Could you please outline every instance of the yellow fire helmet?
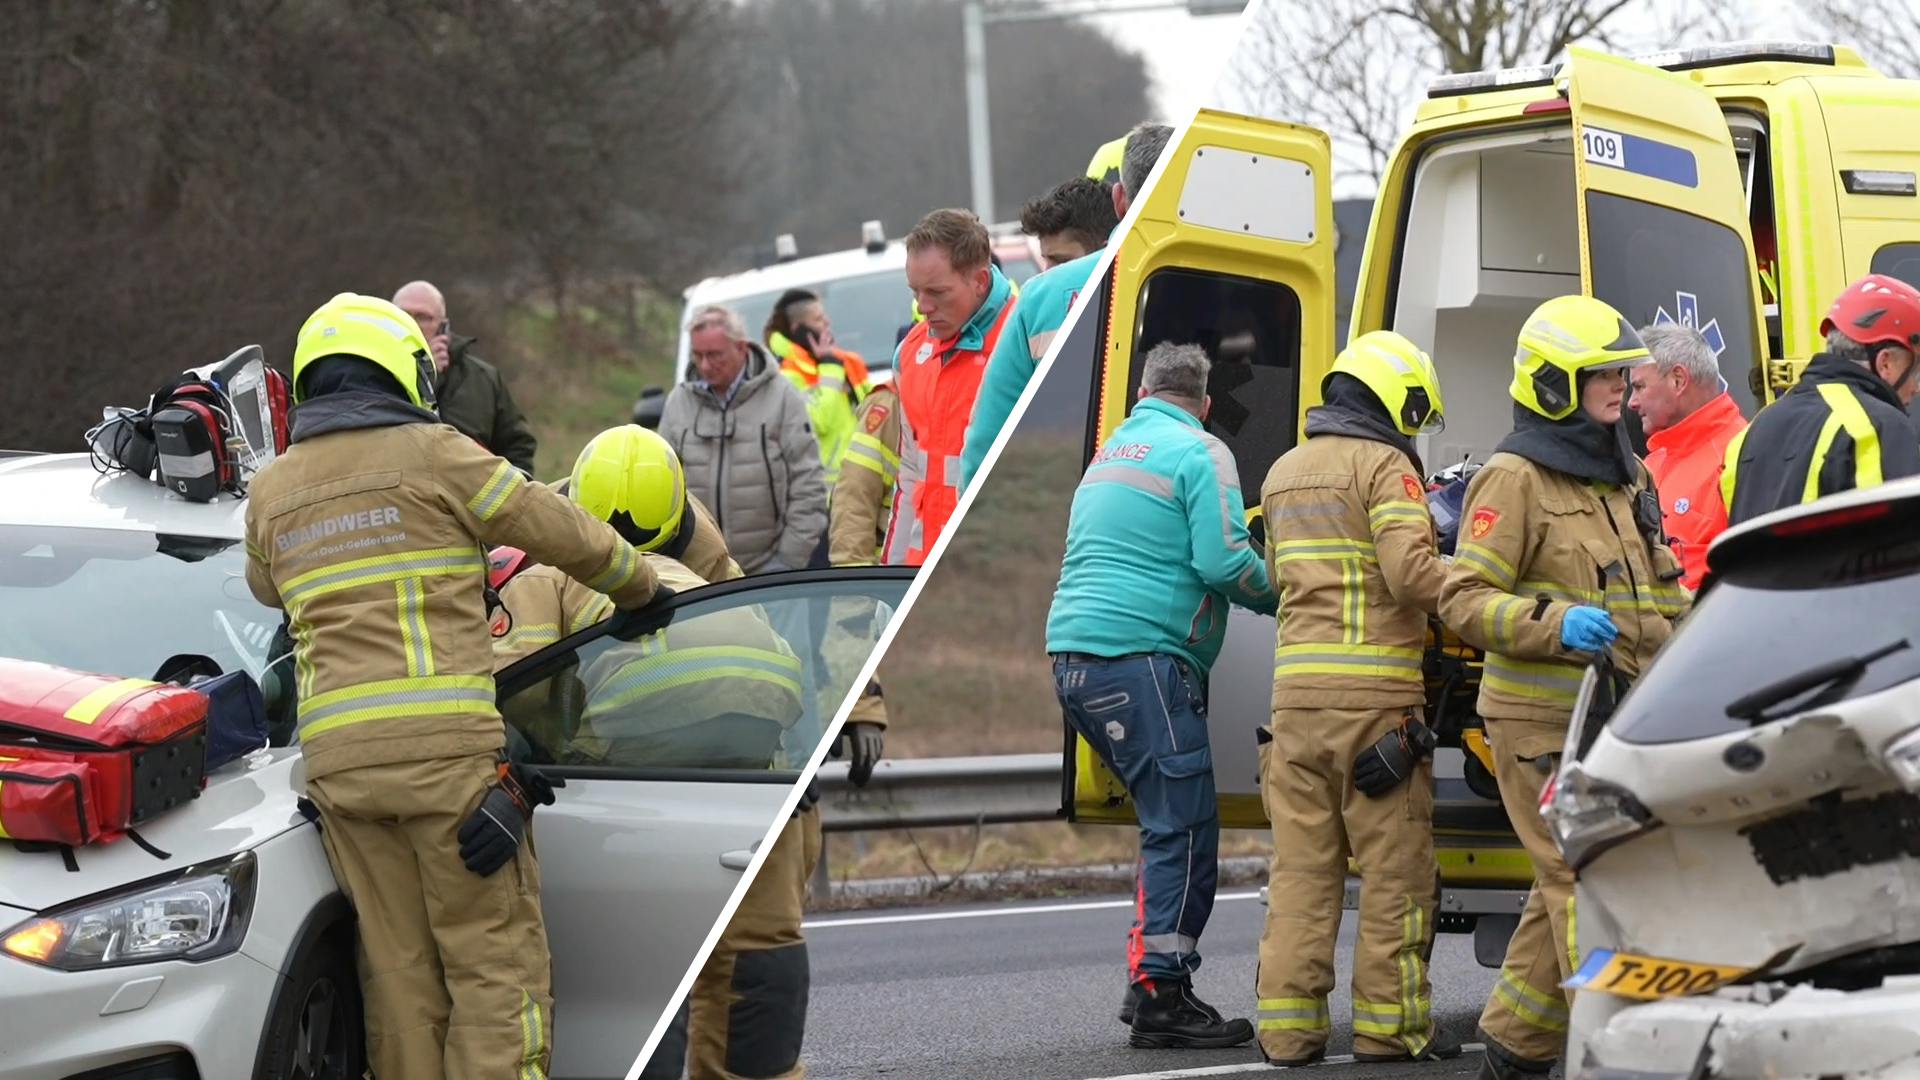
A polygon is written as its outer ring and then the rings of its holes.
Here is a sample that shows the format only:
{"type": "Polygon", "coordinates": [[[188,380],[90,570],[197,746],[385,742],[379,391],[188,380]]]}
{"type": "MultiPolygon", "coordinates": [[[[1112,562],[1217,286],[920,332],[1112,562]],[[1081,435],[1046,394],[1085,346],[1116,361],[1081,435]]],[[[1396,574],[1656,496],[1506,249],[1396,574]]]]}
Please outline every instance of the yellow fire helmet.
{"type": "Polygon", "coordinates": [[[310,315],[298,334],[292,368],[293,401],[303,401],[302,376],[311,363],[330,356],[343,355],[366,359],[391,374],[414,405],[430,409],[435,407],[435,367],[428,343],[413,317],[383,298],[341,292],[310,315]]]}
{"type": "Polygon", "coordinates": [[[1631,367],[1650,356],[1637,332],[1618,311],[1601,300],[1578,294],[1549,299],[1535,310],[1522,328],[1514,361],[1515,374],[1508,392],[1517,403],[1550,420],[1560,420],[1572,414],[1578,406],[1579,374],[1631,367]]]}
{"type": "Polygon", "coordinates": [[[1407,436],[1439,433],[1445,428],[1444,407],[1438,373],[1430,357],[1407,338],[1393,331],[1372,331],[1350,342],[1335,360],[1322,385],[1323,392],[1334,374],[1345,374],[1355,378],[1371,390],[1391,414],[1397,429],[1407,436]]]}
{"type": "Polygon", "coordinates": [[[670,444],[654,431],[632,424],[609,429],[592,438],[579,454],[567,484],[567,495],[591,515],[614,524],[624,538],[642,551],[656,550],[677,534],[687,506],[683,468],[670,444]]]}
{"type": "Polygon", "coordinates": [[[1089,162],[1086,172],[1087,177],[1111,186],[1120,180],[1125,149],[1128,137],[1124,135],[1119,138],[1108,142],[1099,147],[1089,162]]]}

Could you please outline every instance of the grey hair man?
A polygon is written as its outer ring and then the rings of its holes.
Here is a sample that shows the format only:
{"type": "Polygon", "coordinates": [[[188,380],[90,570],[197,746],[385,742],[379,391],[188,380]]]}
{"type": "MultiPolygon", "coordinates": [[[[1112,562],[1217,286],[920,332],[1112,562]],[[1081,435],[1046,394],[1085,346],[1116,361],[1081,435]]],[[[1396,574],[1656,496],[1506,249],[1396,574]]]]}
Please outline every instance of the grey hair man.
{"type": "Polygon", "coordinates": [[[1706,550],[1728,523],[1719,485],[1727,448],[1746,427],[1744,415],[1728,393],[1713,348],[1696,329],[1682,324],[1666,323],[1645,327],[1639,332],[1651,356],[1630,373],[1631,396],[1628,405],[1639,415],[1648,439],[1647,466],[1661,504],[1664,530],[1684,569],[1682,584],[1697,590],[1706,573],[1706,550]]]}
{"type": "Polygon", "coordinates": [[[1120,180],[1113,188],[1113,199],[1116,218],[1124,220],[1132,202],[1143,193],[1146,183],[1172,135],[1172,129],[1169,125],[1153,122],[1144,122],[1135,126],[1129,133],[1124,151],[1120,180]]]}
{"type": "Polygon", "coordinates": [[[668,395],[658,430],[682,460],[687,491],[711,510],[735,560],[748,574],[806,567],[826,527],[827,494],[817,440],[810,427],[806,403],[761,344],[751,338],[740,314],[724,306],[699,308],[686,325],[692,372],[668,395]]]}
{"type": "Polygon", "coordinates": [[[1210,916],[1217,880],[1219,826],[1206,720],[1207,675],[1222,646],[1230,603],[1272,614],[1275,604],[1266,566],[1249,542],[1236,464],[1230,449],[1203,428],[1209,358],[1193,345],[1159,344],[1146,354],[1138,403],[1096,453],[1072,501],[1063,566],[1046,627],[1065,723],[1130,791],[1140,825],[1142,854],[1137,905],[1128,947],[1129,981],[1121,1012],[1132,1046],[1205,1048],[1241,1045],[1255,1036],[1247,1019],[1225,1020],[1194,993],[1191,979],[1200,962],[1197,944],[1210,916]]]}
{"type": "Polygon", "coordinates": [[[1630,406],[1638,415],[1648,436],[1673,427],[1726,392],[1726,383],[1719,370],[1718,359],[1709,343],[1696,329],[1676,322],[1646,326],[1639,331],[1651,358],[1632,371],[1630,406]]]}

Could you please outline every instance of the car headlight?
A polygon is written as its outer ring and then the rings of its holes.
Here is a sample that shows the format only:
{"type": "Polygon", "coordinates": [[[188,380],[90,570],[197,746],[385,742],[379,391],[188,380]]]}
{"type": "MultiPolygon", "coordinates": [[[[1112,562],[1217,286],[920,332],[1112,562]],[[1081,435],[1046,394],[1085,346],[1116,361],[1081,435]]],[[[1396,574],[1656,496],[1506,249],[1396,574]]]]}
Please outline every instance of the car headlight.
{"type": "Polygon", "coordinates": [[[60,970],[73,971],[168,960],[206,960],[236,951],[244,938],[255,901],[256,861],[249,852],[219,863],[196,866],[163,879],[141,883],[122,891],[50,910],[0,935],[0,951],[19,959],[60,970]]]}
{"type": "Polygon", "coordinates": [[[1625,788],[1588,776],[1577,762],[1567,763],[1549,780],[1540,807],[1566,863],[1576,872],[1606,850],[1657,827],[1662,823],[1625,788]]]}
{"type": "Polygon", "coordinates": [[[1883,749],[1883,758],[1889,770],[1901,784],[1910,791],[1920,791],[1920,728],[1916,728],[1897,737],[1883,749]]]}

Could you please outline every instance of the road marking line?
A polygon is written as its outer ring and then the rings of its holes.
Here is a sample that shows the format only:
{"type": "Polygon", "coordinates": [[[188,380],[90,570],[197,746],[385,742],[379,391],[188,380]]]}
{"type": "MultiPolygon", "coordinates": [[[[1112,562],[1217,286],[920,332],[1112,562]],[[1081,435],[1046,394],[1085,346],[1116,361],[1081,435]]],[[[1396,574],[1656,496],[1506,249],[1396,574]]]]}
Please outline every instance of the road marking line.
{"type": "MultiPolygon", "coordinates": [[[[1243,1063],[1089,1078],[1089,1080],[1173,1080],[1177,1078],[1218,1076],[1252,1072],[1265,1072],[1275,1067],[1269,1066],[1263,1061],[1243,1063]]],[[[1317,1066],[1355,1064],[1355,1057],[1350,1054],[1326,1056],[1317,1066]]],[[[1464,1043],[1460,1049],[1466,1054],[1484,1052],[1485,1046],[1479,1043],[1464,1043]]]]}
{"type": "MultiPolygon", "coordinates": [[[[802,922],[805,930],[839,927],[937,921],[971,918],[1068,912],[1134,907],[1135,899],[1032,906],[1007,907],[947,912],[934,912],[849,918],[802,922]]],[[[1219,893],[1215,898],[1215,903],[1259,898],[1259,892],[1219,893]]]]}
{"type": "MultiPolygon", "coordinates": [[[[1218,1076],[1252,1072],[1266,1072],[1273,1068],[1262,1061],[1202,1067],[1089,1078],[1089,1080],[1171,1080],[1175,1078],[1218,1076]]],[[[1324,1059],[1319,1065],[1351,1064],[1354,1060],[1352,1055],[1334,1055],[1324,1059]]]]}

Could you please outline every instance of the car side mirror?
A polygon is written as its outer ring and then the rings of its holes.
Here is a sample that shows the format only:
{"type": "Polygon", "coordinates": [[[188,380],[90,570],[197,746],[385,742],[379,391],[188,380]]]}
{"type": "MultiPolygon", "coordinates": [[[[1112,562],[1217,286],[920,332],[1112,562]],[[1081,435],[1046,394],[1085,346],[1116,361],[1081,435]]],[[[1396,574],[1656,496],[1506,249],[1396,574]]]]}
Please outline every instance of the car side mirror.
{"type": "Polygon", "coordinates": [[[663,413],[665,401],[665,390],[658,386],[648,386],[642,390],[640,398],[635,402],[632,412],[632,419],[634,423],[649,429],[657,430],[663,413]]]}

